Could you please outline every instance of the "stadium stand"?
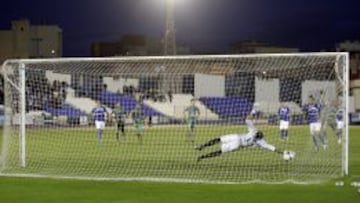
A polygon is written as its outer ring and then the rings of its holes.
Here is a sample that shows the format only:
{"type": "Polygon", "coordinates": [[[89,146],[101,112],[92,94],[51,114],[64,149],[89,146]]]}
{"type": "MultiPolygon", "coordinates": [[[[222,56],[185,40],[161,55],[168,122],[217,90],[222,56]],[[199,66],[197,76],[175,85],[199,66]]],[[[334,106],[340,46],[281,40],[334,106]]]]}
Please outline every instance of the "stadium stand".
{"type": "MultiPolygon", "coordinates": [[[[122,107],[126,110],[124,111],[130,112],[134,110],[136,106],[136,102],[135,98],[132,97],[127,95],[122,95],[120,94],[107,91],[102,91],[100,94],[99,98],[101,102],[105,105],[112,107],[113,106],[117,103],[121,103],[122,107]]],[[[144,115],[147,116],[165,116],[162,113],[150,107],[145,104],[142,104],[142,110],[144,115]]]]}
{"type": "MultiPolygon", "coordinates": [[[[96,107],[97,105],[96,101],[86,97],[75,97],[68,95],[66,98],[65,102],[68,104],[72,105],[75,108],[80,109],[80,110],[85,112],[89,114],[91,113],[92,109],[96,107]]],[[[108,109],[107,109],[108,111],[110,110],[108,109]]]]}
{"type": "MultiPolygon", "coordinates": [[[[262,102],[257,102],[253,105],[255,105],[257,110],[268,114],[277,114],[280,107],[280,103],[278,102],[270,102],[264,101],[262,102]]],[[[284,102],[284,103],[290,110],[292,114],[302,114],[302,110],[299,105],[294,102],[284,102]]]]}
{"type": "MultiPolygon", "coordinates": [[[[172,118],[179,119],[183,119],[184,117],[184,110],[189,106],[191,101],[193,98],[193,96],[189,94],[173,94],[172,97],[171,102],[168,100],[161,102],[154,101],[150,99],[144,101],[145,104],[154,109],[155,109],[163,114],[172,118]]],[[[199,108],[200,114],[199,119],[202,120],[214,120],[218,119],[218,115],[214,113],[209,109],[201,102],[196,100],[195,105],[199,108]]]]}
{"type": "Polygon", "coordinates": [[[82,116],[86,116],[86,113],[80,110],[75,108],[68,104],[64,103],[62,103],[60,108],[56,108],[54,107],[50,104],[45,105],[45,111],[51,113],[52,115],[59,116],[65,116],[69,118],[78,118],[82,116]]]}
{"type": "Polygon", "coordinates": [[[252,108],[253,104],[246,99],[242,97],[203,97],[199,100],[203,103],[210,109],[214,112],[218,114],[221,118],[237,118],[244,119],[248,115],[252,108]]]}

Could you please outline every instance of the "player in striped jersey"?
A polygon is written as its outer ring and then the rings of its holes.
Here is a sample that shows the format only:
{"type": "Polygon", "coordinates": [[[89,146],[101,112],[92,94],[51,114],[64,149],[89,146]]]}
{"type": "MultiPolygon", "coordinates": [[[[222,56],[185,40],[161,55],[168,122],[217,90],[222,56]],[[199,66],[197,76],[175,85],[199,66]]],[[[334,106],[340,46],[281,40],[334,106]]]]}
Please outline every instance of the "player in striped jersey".
{"type": "Polygon", "coordinates": [[[105,107],[101,105],[100,101],[97,102],[97,107],[95,107],[92,111],[93,119],[94,117],[95,126],[97,130],[97,137],[98,143],[101,143],[102,139],[102,134],[104,127],[105,129],[105,124],[107,113],[107,111],[105,107]]]}
{"type": "Polygon", "coordinates": [[[284,140],[288,138],[288,131],[290,120],[290,111],[289,107],[288,107],[283,103],[282,103],[279,109],[278,113],[280,121],[280,127],[279,125],[280,131],[280,137],[283,141],[284,140]]]}
{"type": "Polygon", "coordinates": [[[320,135],[322,127],[320,118],[321,106],[319,103],[316,103],[314,97],[311,95],[309,98],[309,103],[305,105],[303,109],[307,117],[308,125],[309,123],[310,133],[311,135],[315,146],[317,151],[319,149],[319,145],[322,144],[325,150],[327,146],[327,145],[326,141],[323,139],[321,139],[320,135]]]}

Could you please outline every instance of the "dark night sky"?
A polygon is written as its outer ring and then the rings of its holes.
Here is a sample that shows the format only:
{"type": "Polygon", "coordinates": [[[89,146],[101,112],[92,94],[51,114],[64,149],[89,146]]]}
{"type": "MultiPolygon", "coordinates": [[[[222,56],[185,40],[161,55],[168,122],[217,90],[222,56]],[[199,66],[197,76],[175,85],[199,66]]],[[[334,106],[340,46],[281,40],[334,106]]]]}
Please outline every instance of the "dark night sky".
{"type": "MultiPolygon", "coordinates": [[[[360,0],[177,0],[176,7],[176,15],[177,39],[178,43],[185,44],[196,50],[220,51],[225,50],[230,42],[242,40],[261,40],[270,42],[277,45],[296,47],[306,51],[318,51],[324,48],[333,48],[336,42],[347,40],[360,40],[360,0]]],[[[90,46],[92,42],[97,41],[119,39],[124,33],[134,33],[160,37],[163,33],[164,19],[164,0],[30,0],[1,0],[0,29],[9,29],[11,20],[21,18],[28,18],[33,25],[45,22],[49,24],[58,24],[64,31],[64,56],[86,56],[90,54],[90,46]]]]}

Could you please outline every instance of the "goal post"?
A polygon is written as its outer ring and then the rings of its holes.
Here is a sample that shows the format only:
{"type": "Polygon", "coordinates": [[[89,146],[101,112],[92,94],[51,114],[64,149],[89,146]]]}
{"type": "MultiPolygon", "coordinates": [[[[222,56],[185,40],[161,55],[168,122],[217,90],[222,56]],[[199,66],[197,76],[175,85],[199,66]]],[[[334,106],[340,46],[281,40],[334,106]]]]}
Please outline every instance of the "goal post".
{"type": "Polygon", "coordinates": [[[348,175],[349,139],[348,131],[349,63],[348,53],[338,52],[323,53],[259,54],[232,55],[157,56],[145,57],[21,59],[7,60],[2,66],[5,100],[4,109],[5,117],[0,158],[0,175],[9,176],[49,177],[102,180],[140,180],[180,182],[229,183],[313,183],[348,175]],[[281,151],[293,151],[297,154],[293,160],[284,160],[281,155],[260,147],[255,143],[250,147],[242,147],[229,153],[219,143],[198,152],[196,147],[212,139],[231,134],[247,134],[246,120],[251,117],[257,130],[264,132],[265,141],[281,151]],[[308,121],[311,113],[308,109],[313,103],[320,105],[318,114],[319,132],[314,134],[308,121]],[[283,128],[279,129],[280,120],[279,107],[288,107],[290,119],[286,137],[283,128]],[[221,156],[197,161],[200,156],[222,149],[221,156]]]}
{"type": "Polygon", "coordinates": [[[25,64],[21,63],[19,68],[20,86],[20,107],[20,121],[19,125],[20,129],[19,136],[20,144],[20,158],[21,166],[24,167],[26,166],[26,69],[25,64]]]}
{"type": "Polygon", "coordinates": [[[343,171],[344,175],[348,175],[349,171],[349,126],[350,122],[349,120],[349,116],[348,116],[350,111],[349,108],[349,98],[350,84],[349,86],[350,80],[350,70],[349,72],[350,62],[349,55],[347,52],[343,58],[344,62],[342,62],[343,81],[343,90],[344,92],[343,97],[343,101],[342,101],[345,106],[345,113],[346,111],[345,118],[345,137],[344,141],[345,141],[343,153],[344,160],[343,161],[343,171]]]}

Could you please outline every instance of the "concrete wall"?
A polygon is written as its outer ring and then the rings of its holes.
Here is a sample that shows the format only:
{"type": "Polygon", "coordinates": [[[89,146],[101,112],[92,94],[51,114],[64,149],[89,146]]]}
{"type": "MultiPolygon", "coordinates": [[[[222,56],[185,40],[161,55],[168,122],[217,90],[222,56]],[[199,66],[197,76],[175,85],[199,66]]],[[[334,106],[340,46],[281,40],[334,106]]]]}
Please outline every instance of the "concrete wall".
{"type": "Polygon", "coordinates": [[[108,85],[107,86],[107,90],[112,92],[116,92],[123,93],[123,86],[129,86],[131,85],[135,87],[135,88],[138,87],[139,83],[139,80],[137,79],[132,79],[118,78],[108,77],[104,77],[103,80],[104,84],[108,85]]]}
{"type": "Polygon", "coordinates": [[[13,49],[13,36],[11,31],[0,31],[0,63],[7,59],[12,58],[14,50],[13,49]]]}
{"type": "Polygon", "coordinates": [[[353,98],[354,111],[360,111],[360,79],[357,79],[350,82],[350,88],[352,92],[353,98]]]}
{"type": "Polygon", "coordinates": [[[265,80],[257,78],[255,78],[255,102],[279,102],[280,88],[280,83],[279,79],[273,79],[265,80]]]}
{"type": "Polygon", "coordinates": [[[349,96],[349,113],[353,113],[356,112],[355,109],[355,101],[354,96],[349,96]]]}
{"type": "Polygon", "coordinates": [[[28,58],[30,55],[29,50],[30,52],[29,44],[30,46],[30,22],[27,20],[20,20],[18,21],[13,21],[12,24],[13,41],[12,41],[14,49],[13,57],[17,58],[28,58]]]}
{"type": "Polygon", "coordinates": [[[196,74],[194,76],[194,94],[196,98],[208,96],[215,97],[224,97],[225,95],[225,78],[224,76],[216,75],[196,74]]]}
{"type": "Polygon", "coordinates": [[[30,29],[30,56],[39,57],[47,57],[45,58],[53,57],[57,57],[62,56],[62,32],[60,28],[56,26],[31,26],[30,29]]]}
{"type": "Polygon", "coordinates": [[[67,74],[54,73],[51,71],[46,71],[45,74],[47,79],[48,79],[51,85],[53,82],[53,81],[57,80],[62,82],[63,81],[67,82],[67,84],[71,84],[71,75],[67,74]]]}
{"type": "Polygon", "coordinates": [[[304,104],[308,102],[308,98],[310,95],[314,95],[316,98],[319,94],[320,90],[322,90],[326,93],[325,100],[328,101],[334,101],[337,99],[336,96],[336,85],[335,81],[313,81],[307,80],[302,83],[302,104],[304,104]]]}

